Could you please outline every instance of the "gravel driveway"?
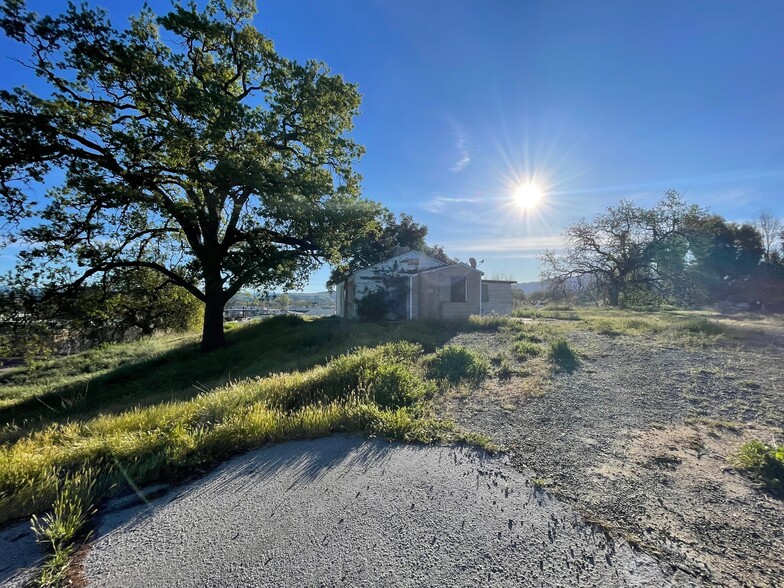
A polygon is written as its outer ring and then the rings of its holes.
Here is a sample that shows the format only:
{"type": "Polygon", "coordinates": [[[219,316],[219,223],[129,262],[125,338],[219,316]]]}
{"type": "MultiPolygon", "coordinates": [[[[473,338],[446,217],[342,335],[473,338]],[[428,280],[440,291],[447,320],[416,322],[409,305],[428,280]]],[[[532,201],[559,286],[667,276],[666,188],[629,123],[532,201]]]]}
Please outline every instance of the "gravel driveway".
{"type": "MultiPolygon", "coordinates": [[[[468,430],[484,433],[512,450],[512,463],[522,471],[531,472],[554,494],[574,505],[578,512],[657,557],[674,574],[673,581],[681,586],[691,581],[723,586],[782,586],[784,575],[784,503],[763,491],[733,466],[733,457],[743,442],[752,438],[780,442],[784,422],[784,338],[778,329],[740,345],[732,342],[705,349],[691,350],[645,337],[614,337],[579,331],[569,335],[571,345],[582,352],[582,367],[575,372],[555,374],[533,395],[525,378],[516,377],[506,381],[490,380],[476,393],[451,396],[443,405],[443,412],[468,430]]],[[[500,348],[503,342],[471,340],[482,335],[459,336],[455,342],[479,348],[500,348]]]]}
{"type": "Polygon", "coordinates": [[[656,560],[631,548],[624,540],[611,540],[600,528],[585,524],[571,507],[535,488],[528,478],[499,459],[461,447],[423,447],[346,437],[333,438],[285,443],[252,452],[225,464],[205,478],[160,499],[151,506],[111,513],[99,522],[98,537],[83,562],[83,572],[89,586],[126,588],[157,586],[529,586],[670,586],[656,560]]]}

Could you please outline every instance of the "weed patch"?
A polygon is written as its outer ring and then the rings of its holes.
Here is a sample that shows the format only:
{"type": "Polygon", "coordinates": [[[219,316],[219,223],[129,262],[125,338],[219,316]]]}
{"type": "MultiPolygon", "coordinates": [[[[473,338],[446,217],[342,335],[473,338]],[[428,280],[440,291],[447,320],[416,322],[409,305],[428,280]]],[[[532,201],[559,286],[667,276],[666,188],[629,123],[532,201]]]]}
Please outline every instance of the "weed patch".
{"type": "Polygon", "coordinates": [[[678,325],[678,329],[693,333],[699,333],[707,335],[721,335],[727,333],[727,327],[719,323],[702,317],[687,320],[678,325]]]}
{"type": "Polygon", "coordinates": [[[427,373],[428,377],[439,380],[445,380],[451,383],[457,383],[463,380],[478,382],[484,379],[489,373],[489,363],[475,352],[459,345],[448,345],[435,353],[427,362],[427,373]]]}
{"type": "Polygon", "coordinates": [[[757,440],[751,440],[743,445],[738,453],[737,460],[740,466],[762,482],[768,490],[784,498],[784,446],[774,446],[765,444],[757,440]]]}
{"type": "Polygon", "coordinates": [[[579,359],[566,340],[561,339],[550,344],[549,355],[550,360],[554,363],[559,370],[570,372],[576,370],[579,365],[579,359]]]}
{"type": "Polygon", "coordinates": [[[531,341],[523,340],[513,341],[512,350],[513,354],[520,360],[524,360],[541,355],[542,351],[542,347],[538,344],[531,341]]]}
{"type": "Polygon", "coordinates": [[[93,512],[92,502],[95,495],[95,477],[93,469],[86,469],[67,475],[59,489],[51,511],[40,517],[33,515],[31,521],[36,540],[51,554],[39,571],[35,583],[41,587],[53,587],[61,585],[65,579],[77,539],[89,537],[84,530],[93,512]]]}

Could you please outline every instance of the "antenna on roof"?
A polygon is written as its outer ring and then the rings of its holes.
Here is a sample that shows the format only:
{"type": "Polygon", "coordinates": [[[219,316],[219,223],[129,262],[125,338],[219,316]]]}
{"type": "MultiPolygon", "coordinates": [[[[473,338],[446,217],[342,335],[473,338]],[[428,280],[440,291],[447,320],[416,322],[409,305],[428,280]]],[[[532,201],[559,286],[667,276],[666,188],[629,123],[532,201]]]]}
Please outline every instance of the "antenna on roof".
{"type": "Polygon", "coordinates": [[[477,262],[475,258],[474,257],[470,257],[469,259],[469,263],[472,268],[476,268],[477,266],[477,262]]]}

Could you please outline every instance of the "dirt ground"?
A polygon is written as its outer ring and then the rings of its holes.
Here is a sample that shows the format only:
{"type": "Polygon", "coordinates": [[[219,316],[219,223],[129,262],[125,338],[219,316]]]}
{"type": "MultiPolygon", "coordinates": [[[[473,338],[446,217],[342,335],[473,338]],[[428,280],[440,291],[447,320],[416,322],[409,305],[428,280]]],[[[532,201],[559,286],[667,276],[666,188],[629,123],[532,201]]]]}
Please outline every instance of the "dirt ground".
{"type": "MultiPolygon", "coordinates": [[[[676,585],[782,586],[784,571],[784,502],[765,492],[732,464],[738,448],[750,438],[780,442],[784,421],[784,331],[775,325],[756,325],[756,332],[743,342],[727,341],[702,349],[690,349],[650,337],[609,336],[573,329],[567,339],[581,353],[581,366],[576,372],[540,377],[536,367],[505,380],[489,379],[478,392],[453,394],[445,401],[442,411],[467,429],[484,433],[510,450],[515,467],[532,475],[542,487],[572,503],[579,513],[657,557],[671,572],[676,585]]],[[[462,334],[454,341],[488,353],[509,345],[505,334],[462,334]]]]}

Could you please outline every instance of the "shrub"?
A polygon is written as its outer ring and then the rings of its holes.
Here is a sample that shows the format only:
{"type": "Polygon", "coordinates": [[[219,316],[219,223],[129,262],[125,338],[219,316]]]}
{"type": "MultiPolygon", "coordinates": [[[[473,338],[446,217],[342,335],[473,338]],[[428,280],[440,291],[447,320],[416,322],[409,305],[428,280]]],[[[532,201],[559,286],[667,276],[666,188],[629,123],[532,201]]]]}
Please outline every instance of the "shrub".
{"type": "Polygon", "coordinates": [[[480,355],[464,347],[455,345],[448,345],[437,351],[427,362],[428,376],[432,378],[446,380],[453,384],[463,380],[478,382],[485,378],[489,371],[489,365],[480,355]]]}
{"type": "Polygon", "coordinates": [[[719,323],[705,318],[694,318],[679,324],[679,329],[693,333],[701,333],[707,335],[720,335],[727,332],[727,328],[719,323]]]}
{"type": "Polygon", "coordinates": [[[542,351],[540,345],[531,341],[521,340],[513,342],[512,351],[516,357],[521,360],[525,360],[532,357],[536,357],[540,355],[542,351]]]}
{"type": "Polygon", "coordinates": [[[381,290],[365,294],[362,298],[357,299],[356,303],[357,309],[357,315],[361,320],[372,322],[384,320],[389,310],[389,304],[388,297],[385,291],[381,290]]]}
{"type": "Polygon", "coordinates": [[[487,332],[497,331],[503,327],[515,324],[515,321],[506,316],[494,315],[486,315],[482,316],[476,315],[471,315],[468,319],[464,327],[468,330],[481,331],[489,331],[487,332]]]}
{"type": "Polygon", "coordinates": [[[422,400],[433,388],[403,365],[397,364],[386,364],[369,371],[363,376],[369,396],[379,406],[387,408],[397,408],[410,406],[422,400]]]}
{"type": "Polygon", "coordinates": [[[543,342],[543,338],[530,332],[525,332],[521,331],[515,335],[515,339],[519,341],[526,341],[535,343],[539,343],[543,342]]]}
{"type": "Polygon", "coordinates": [[[738,455],[738,461],[740,465],[761,480],[769,490],[784,497],[784,445],[778,447],[765,444],[757,440],[751,440],[742,446],[738,455]]]}
{"type": "Polygon", "coordinates": [[[559,369],[566,371],[573,371],[578,367],[579,361],[574,351],[572,350],[567,341],[562,339],[551,343],[549,354],[551,361],[553,361],[559,369]]]}
{"type": "MultiPolygon", "coordinates": [[[[391,379],[395,378],[392,366],[405,370],[403,363],[413,362],[421,356],[423,347],[407,342],[398,342],[380,346],[374,349],[360,348],[349,354],[337,357],[325,365],[310,370],[304,373],[280,374],[270,380],[276,383],[265,393],[268,406],[290,412],[312,404],[326,404],[336,401],[345,401],[355,397],[371,394],[370,388],[375,376],[388,379],[383,386],[392,387],[391,379]],[[382,368],[390,368],[387,372],[382,368]]],[[[412,398],[417,395],[411,390],[412,398]]],[[[399,385],[404,385],[401,378],[399,385]]]]}
{"type": "Polygon", "coordinates": [[[504,359],[498,367],[498,378],[502,380],[507,380],[511,378],[515,372],[514,370],[507,360],[504,359]]]}

